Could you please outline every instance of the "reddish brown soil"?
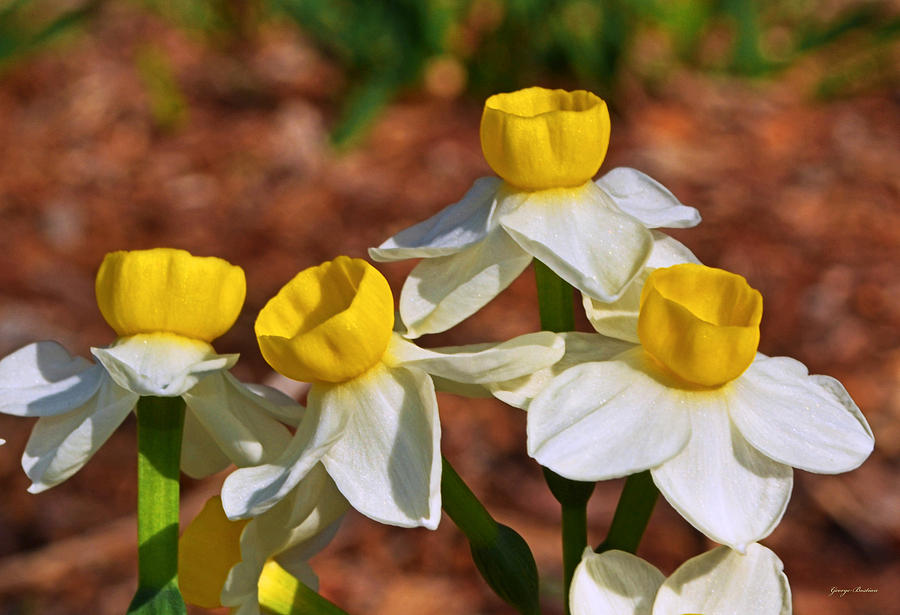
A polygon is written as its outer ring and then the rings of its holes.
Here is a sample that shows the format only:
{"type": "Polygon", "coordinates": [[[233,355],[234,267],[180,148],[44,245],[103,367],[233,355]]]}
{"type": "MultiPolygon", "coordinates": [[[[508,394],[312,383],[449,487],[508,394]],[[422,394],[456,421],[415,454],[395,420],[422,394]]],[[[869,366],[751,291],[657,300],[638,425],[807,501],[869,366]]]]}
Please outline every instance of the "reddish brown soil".
{"type": "MultiPolygon", "coordinates": [[[[290,31],[265,30],[252,50],[229,56],[155,19],[122,7],[107,9],[82,37],[12,68],[0,80],[0,356],[34,340],[55,339],[79,355],[114,340],[93,302],[93,275],[106,251],[169,245],[226,258],[245,269],[250,284],[246,306],[236,326],[215,344],[219,351],[243,354],[236,374],[246,380],[264,380],[272,374],[259,356],[252,332],[253,317],[266,300],[298,270],[342,254],[364,257],[366,248],[459,198],[475,178],[489,173],[478,146],[479,104],[409,96],[390,106],[358,148],[340,154],[328,148],[326,132],[335,115],[329,102],[341,86],[341,74],[290,31]],[[187,104],[187,121],[175,131],[156,128],[135,65],[136,53],[151,42],[168,55],[187,104]]],[[[653,97],[632,86],[613,122],[613,137],[605,169],[624,164],[646,171],[703,214],[699,228],[673,233],[707,263],[742,273],[766,297],[761,352],[796,356],[814,372],[839,377],[862,408],[876,433],[876,453],[857,471],[834,477],[797,472],[793,498],[783,522],[765,542],[784,560],[798,615],[871,615],[893,612],[900,601],[900,476],[900,110],[898,92],[880,91],[825,104],[809,102],[809,83],[820,67],[806,62],[772,82],[755,84],[687,73],[673,75],[653,97]],[[879,591],[832,597],[829,589],[859,587],[879,591]]],[[[46,494],[30,495],[18,461],[32,422],[0,415],[0,434],[9,441],[0,450],[0,614],[122,614],[135,588],[134,483],[134,424],[130,419],[79,474],[46,494]]],[[[369,615],[511,613],[482,583],[453,524],[446,517],[438,531],[391,529],[351,513],[335,541],[314,560],[324,594],[352,613],[369,615]]],[[[519,530],[533,546],[541,572],[547,613],[559,613],[560,575],[558,508],[545,490],[538,467],[525,455],[524,414],[498,403],[443,396],[441,402],[444,452],[497,517],[519,530]]],[[[490,306],[449,333],[421,341],[426,345],[496,340],[537,329],[533,279],[527,273],[490,306]]],[[[639,552],[665,572],[711,545],[661,501],[639,552]]],[[[603,539],[621,483],[600,483],[590,506],[591,541],[603,539]]],[[[192,514],[222,481],[220,476],[185,485],[185,513],[192,514]]],[[[410,263],[382,267],[397,292],[410,263]]]]}

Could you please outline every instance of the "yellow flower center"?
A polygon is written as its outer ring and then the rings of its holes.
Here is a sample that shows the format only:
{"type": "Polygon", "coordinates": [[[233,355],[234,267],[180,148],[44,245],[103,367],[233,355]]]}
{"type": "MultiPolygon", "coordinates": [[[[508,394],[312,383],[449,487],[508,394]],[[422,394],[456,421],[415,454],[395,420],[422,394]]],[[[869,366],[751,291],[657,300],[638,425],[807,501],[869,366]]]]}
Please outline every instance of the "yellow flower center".
{"type": "Polygon", "coordinates": [[[196,257],[186,251],[168,248],[114,252],[106,254],[96,277],[95,290],[99,308],[104,318],[120,337],[142,333],[167,332],[208,342],[224,334],[235,322],[243,304],[246,291],[245,275],[242,269],[216,257],[196,257]]]}
{"type": "Polygon", "coordinates": [[[271,299],[261,311],[256,321],[255,330],[263,357],[277,371],[293,379],[310,382],[345,382],[363,373],[375,365],[384,354],[391,336],[394,319],[393,297],[386,279],[373,267],[364,260],[340,256],[334,260],[300,272],[271,299]]]}
{"type": "Polygon", "coordinates": [[[642,291],[638,324],[638,335],[642,345],[649,354],[679,377],[689,383],[710,387],[718,386],[737,378],[753,362],[759,343],[759,326],[762,314],[762,298],[760,293],[749,286],[743,277],[726,271],[695,264],[682,264],[653,271],[646,281],[642,291]]]}
{"type": "Polygon", "coordinates": [[[216,496],[209,499],[200,513],[187,527],[179,540],[178,559],[179,588],[185,601],[192,604],[206,608],[221,607],[220,595],[231,568],[241,560],[240,545],[241,533],[249,520],[231,521],[225,515],[220,497],[216,496]]]}
{"type": "Polygon", "coordinates": [[[485,103],[480,130],[482,150],[488,163],[497,174],[510,184],[526,190],[539,190],[557,187],[572,187],[584,184],[596,174],[606,155],[610,132],[610,121],[606,103],[594,94],[581,90],[571,92],[533,87],[512,93],[492,95],[485,103]]]}

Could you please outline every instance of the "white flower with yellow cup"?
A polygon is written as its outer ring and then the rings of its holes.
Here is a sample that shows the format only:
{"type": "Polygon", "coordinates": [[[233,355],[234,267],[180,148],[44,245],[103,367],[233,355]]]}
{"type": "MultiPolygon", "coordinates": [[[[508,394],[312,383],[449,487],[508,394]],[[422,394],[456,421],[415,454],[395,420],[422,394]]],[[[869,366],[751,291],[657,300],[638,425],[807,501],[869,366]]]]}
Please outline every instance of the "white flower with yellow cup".
{"type": "Polygon", "coordinates": [[[487,387],[497,398],[527,410],[527,445],[530,456],[556,473],[573,480],[596,481],[626,476],[649,469],[654,482],[670,504],[707,537],[740,550],[769,534],[781,519],[792,491],[793,467],[816,473],[838,473],[856,469],[872,451],[874,440],[869,424],[841,384],[829,376],[809,375],[805,365],[788,357],[769,357],[757,352],[763,299],[741,276],[693,262],[652,270],[643,286],[639,312],[620,313],[617,328],[636,331],[640,344],[591,334],[566,333],[566,356],[555,366],[516,380],[487,387]]]}
{"type": "Polygon", "coordinates": [[[563,354],[563,340],[548,332],[528,334],[503,343],[438,350],[421,349],[394,332],[394,303],[386,278],[365,261],[343,256],[300,272],[271,299],[259,314],[255,328],[262,355],[275,370],[290,378],[311,383],[306,409],[291,444],[278,459],[257,467],[239,469],[226,479],[222,493],[224,508],[230,518],[245,518],[263,513],[283,498],[320,461],[353,507],[376,521],[405,527],[422,526],[433,529],[440,522],[440,426],[432,374],[448,381],[485,385],[525,375],[554,363],[563,354]]]}
{"type": "Polygon", "coordinates": [[[243,270],[217,257],[196,257],[183,250],[162,248],[107,254],[97,274],[95,289],[101,314],[120,337],[110,347],[90,349],[98,364],[71,355],[56,342],[44,341],[25,346],[0,361],[0,413],[38,417],[21,461],[32,484],[28,490],[37,493],[60,483],[79,470],[131,412],[140,396],[183,397],[187,407],[181,464],[184,471],[195,478],[209,475],[230,465],[255,465],[284,448],[291,437],[287,429],[272,417],[290,400],[270,389],[245,387],[227,371],[237,360],[236,354],[218,355],[210,342],[225,333],[237,319],[244,300],[246,285],[243,270]]]}
{"type": "Polygon", "coordinates": [[[627,284],[639,274],[650,253],[653,241],[649,229],[661,227],[689,227],[700,223],[698,211],[681,204],[668,190],[641,172],[628,168],[617,168],[592,182],[606,154],[611,127],[605,101],[586,91],[549,90],[537,87],[489,97],[485,104],[480,130],[483,155],[499,177],[479,178],[463,199],[424,221],[402,231],[368,252],[375,261],[389,261],[424,258],[411,272],[400,293],[399,310],[408,338],[446,330],[478,311],[508,285],[536,258],[581,292],[605,303],[620,298],[627,284]]]}

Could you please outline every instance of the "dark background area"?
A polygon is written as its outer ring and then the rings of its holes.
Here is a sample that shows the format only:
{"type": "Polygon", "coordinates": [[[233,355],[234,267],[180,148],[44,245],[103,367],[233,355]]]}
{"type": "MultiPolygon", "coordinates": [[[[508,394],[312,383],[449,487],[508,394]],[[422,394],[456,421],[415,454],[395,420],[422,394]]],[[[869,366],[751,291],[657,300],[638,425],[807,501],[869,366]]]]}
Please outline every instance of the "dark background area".
{"type": "MultiPolygon", "coordinates": [[[[248,299],[235,328],[214,343],[219,352],[241,352],[237,377],[279,384],[260,356],[251,329],[257,311],[295,272],[342,254],[363,257],[367,248],[459,199],[475,178],[491,173],[479,152],[478,125],[484,94],[535,84],[591,89],[608,97],[613,113],[611,146],[602,171],[627,164],[652,175],[704,216],[700,227],[673,233],[706,263],[740,273],[764,295],[761,352],[792,357],[843,382],[875,429],[876,451],[860,469],[837,477],[796,472],[793,498],[783,521],[765,543],[784,560],[798,615],[884,615],[900,603],[900,344],[900,56],[897,2],[452,2],[221,2],[0,2],[0,357],[33,340],[54,339],[81,356],[114,340],[94,302],[93,277],[106,251],[169,246],[225,258],[247,271],[248,299]],[[831,597],[830,588],[879,590],[831,597]]],[[[32,421],[0,415],[0,557],[0,615],[123,613],[135,588],[135,424],[130,418],[80,473],[49,492],[30,496],[19,461],[32,421]]],[[[351,512],[334,542],[313,560],[323,594],[353,614],[509,614],[478,576],[462,537],[446,517],[435,532],[384,527],[351,512]]],[[[524,414],[497,402],[441,396],[442,450],[496,517],[525,535],[539,562],[547,613],[561,613],[559,511],[525,449],[524,414]]],[[[425,346],[500,340],[538,328],[533,275],[528,271],[494,302],[451,332],[419,340],[425,346]]],[[[666,573],[712,545],[660,500],[639,553],[666,573]]],[[[589,509],[590,539],[600,543],[615,507],[622,481],[599,483],[589,509]]],[[[222,475],[183,484],[184,520],[189,519],[221,484],[222,475]]],[[[397,294],[412,262],[380,266],[397,294]]]]}

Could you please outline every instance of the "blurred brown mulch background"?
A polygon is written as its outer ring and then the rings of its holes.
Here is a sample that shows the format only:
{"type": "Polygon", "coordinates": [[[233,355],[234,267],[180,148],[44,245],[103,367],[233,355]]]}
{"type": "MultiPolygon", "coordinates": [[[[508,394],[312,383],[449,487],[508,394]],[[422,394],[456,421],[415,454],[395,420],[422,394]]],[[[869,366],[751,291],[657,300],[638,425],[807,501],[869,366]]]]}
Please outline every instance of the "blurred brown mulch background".
{"type": "MultiPolygon", "coordinates": [[[[477,177],[490,173],[478,146],[479,102],[443,85],[460,74],[447,64],[388,105],[353,148],[338,150],[329,145],[337,93],[347,86],[345,72],[292,27],[270,23],[238,51],[207,42],[134,4],[106,4],[81,35],[6,68],[0,85],[0,357],[33,340],[54,339],[81,356],[114,339],[94,303],[93,276],[106,251],[167,246],[223,257],[245,269],[249,286],[246,306],[236,326],[215,344],[219,352],[241,352],[237,376],[254,382],[272,378],[256,347],[251,324],[263,303],[299,270],[342,254],[363,257],[367,248],[458,199],[477,177]],[[151,78],[157,62],[166,62],[178,91],[161,111],[151,78]]],[[[762,82],[678,68],[652,85],[622,75],[606,170],[626,164],[652,175],[704,215],[700,227],[672,233],[707,263],[740,272],[766,297],[761,352],[795,356],[816,372],[840,378],[863,410],[876,433],[876,452],[859,470],[835,477],[797,472],[792,502],[782,523],[765,542],[784,560],[798,615],[895,613],[900,600],[900,269],[900,88],[891,79],[828,101],[812,100],[809,87],[830,68],[811,57],[762,82]],[[877,588],[839,598],[830,589],[877,588]]],[[[76,477],[42,495],[29,495],[19,461],[32,421],[0,415],[0,485],[0,615],[122,614],[135,588],[134,425],[131,418],[76,477]]],[[[313,561],[324,594],[351,613],[369,615],[510,613],[477,576],[463,539],[446,517],[436,532],[385,527],[351,512],[334,542],[313,561]]],[[[559,613],[561,577],[557,508],[525,450],[524,415],[499,403],[442,396],[443,452],[496,516],[522,533],[533,547],[541,573],[547,613],[559,613]]],[[[424,345],[499,340],[538,328],[533,279],[528,272],[495,302],[449,333],[421,340],[424,345]]],[[[639,553],[665,572],[712,546],[660,500],[639,553]]],[[[599,483],[590,508],[591,541],[598,544],[608,526],[621,483],[599,483]]],[[[185,519],[222,483],[222,475],[184,485],[185,519]]],[[[410,263],[381,266],[398,293],[410,263]]]]}

